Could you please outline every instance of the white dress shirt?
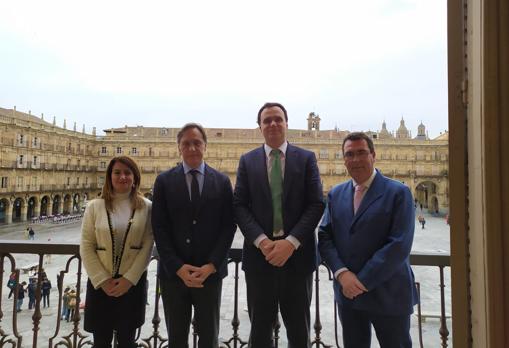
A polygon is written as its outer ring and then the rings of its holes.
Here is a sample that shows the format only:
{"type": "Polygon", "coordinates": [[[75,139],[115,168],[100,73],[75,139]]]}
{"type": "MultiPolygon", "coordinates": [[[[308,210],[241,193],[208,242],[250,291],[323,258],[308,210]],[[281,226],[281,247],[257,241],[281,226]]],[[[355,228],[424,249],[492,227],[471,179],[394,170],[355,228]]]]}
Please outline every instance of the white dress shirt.
{"type": "MultiPolygon", "coordinates": [[[[269,181],[270,185],[270,175],[272,168],[273,158],[271,155],[273,148],[264,143],[264,148],[266,156],[267,170],[267,174],[269,181]]],[[[281,163],[282,177],[284,182],[286,152],[288,144],[286,140],[278,149],[281,151],[281,163]]],[[[293,236],[289,235],[285,239],[289,241],[297,250],[300,245],[299,240],[293,236]]],[[[261,241],[268,238],[265,234],[261,234],[254,240],[254,244],[258,249],[261,241]]]]}

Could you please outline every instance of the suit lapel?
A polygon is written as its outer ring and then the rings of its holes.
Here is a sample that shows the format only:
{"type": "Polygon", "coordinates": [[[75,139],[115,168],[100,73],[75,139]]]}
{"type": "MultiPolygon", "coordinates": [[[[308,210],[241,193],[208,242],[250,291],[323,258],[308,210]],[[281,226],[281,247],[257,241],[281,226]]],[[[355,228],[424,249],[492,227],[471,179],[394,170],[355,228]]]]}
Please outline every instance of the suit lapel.
{"type": "MultiPolygon", "coordinates": [[[[370,187],[363,198],[360,205],[358,210],[354,217],[352,224],[353,225],[364,213],[375,201],[383,195],[384,191],[385,183],[381,175],[378,171],[370,187]]],[[[351,203],[353,201],[353,187],[351,191],[352,197],[351,203]]]]}
{"type": "Polygon", "coordinates": [[[213,189],[215,178],[214,172],[211,169],[207,164],[205,164],[204,175],[204,180],[199,202],[198,205],[198,209],[196,213],[198,216],[203,206],[203,205],[207,200],[211,193],[213,189]]]}
{"type": "Polygon", "coordinates": [[[285,156],[285,164],[283,184],[283,202],[286,201],[286,198],[291,188],[292,180],[295,176],[295,172],[296,172],[298,168],[297,164],[298,160],[298,153],[295,147],[289,144],[288,144],[285,156]]]}
{"type": "Polygon", "coordinates": [[[189,209],[192,209],[192,205],[190,199],[190,193],[187,184],[183,166],[184,165],[180,164],[178,170],[176,171],[175,182],[175,190],[177,194],[177,197],[181,197],[181,201],[188,206],[189,209]]]}
{"type": "Polygon", "coordinates": [[[343,188],[344,192],[338,196],[341,201],[337,202],[339,209],[339,213],[342,218],[345,222],[345,226],[351,226],[353,222],[354,217],[353,208],[353,184],[351,179],[343,188]]]}
{"type": "MultiPolygon", "coordinates": [[[[255,163],[253,163],[253,167],[256,174],[255,179],[256,181],[256,177],[261,178],[261,186],[262,192],[266,197],[266,201],[272,202],[270,187],[268,178],[267,159],[265,151],[263,144],[255,154],[255,163]]],[[[272,211],[272,206],[271,209],[272,211]]]]}

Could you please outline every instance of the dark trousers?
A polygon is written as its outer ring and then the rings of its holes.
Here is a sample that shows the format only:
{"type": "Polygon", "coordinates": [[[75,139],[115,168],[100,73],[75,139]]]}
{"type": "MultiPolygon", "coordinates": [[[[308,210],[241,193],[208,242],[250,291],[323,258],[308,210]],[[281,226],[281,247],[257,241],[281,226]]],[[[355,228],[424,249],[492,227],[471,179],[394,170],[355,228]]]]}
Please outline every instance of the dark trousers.
{"type": "MultiPolygon", "coordinates": [[[[136,348],[135,339],[136,329],[131,330],[123,330],[117,331],[116,337],[117,337],[118,348],[136,348]]],[[[112,348],[113,332],[112,330],[104,331],[104,332],[99,331],[93,332],[94,342],[93,348],[112,348]]]]}
{"type": "Polygon", "coordinates": [[[288,341],[288,348],[310,348],[310,307],[312,295],[312,275],[292,274],[283,269],[274,268],[273,272],[263,274],[246,272],[247,297],[251,328],[248,347],[253,348],[266,348],[273,347],[273,325],[277,319],[278,306],[286,329],[288,341]]]}
{"type": "Polygon", "coordinates": [[[163,303],[168,334],[168,348],[187,348],[188,344],[192,310],[194,306],[194,317],[198,339],[198,348],[218,348],[218,342],[220,307],[222,284],[222,280],[213,280],[205,282],[204,288],[188,288],[180,278],[171,280],[161,279],[161,286],[163,303]]]}
{"type": "Polygon", "coordinates": [[[43,307],[48,307],[50,306],[49,293],[48,294],[44,294],[42,295],[43,299],[43,307]]]}
{"type": "Polygon", "coordinates": [[[410,315],[381,315],[338,306],[338,311],[343,329],[343,338],[344,348],[369,348],[371,345],[371,326],[373,326],[379,343],[381,348],[408,348],[412,347],[411,337],[409,332],[410,328],[410,315]]]}
{"type": "Polygon", "coordinates": [[[36,300],[35,301],[35,296],[31,297],[29,295],[29,299],[28,308],[30,309],[35,308],[35,304],[36,300]]]}

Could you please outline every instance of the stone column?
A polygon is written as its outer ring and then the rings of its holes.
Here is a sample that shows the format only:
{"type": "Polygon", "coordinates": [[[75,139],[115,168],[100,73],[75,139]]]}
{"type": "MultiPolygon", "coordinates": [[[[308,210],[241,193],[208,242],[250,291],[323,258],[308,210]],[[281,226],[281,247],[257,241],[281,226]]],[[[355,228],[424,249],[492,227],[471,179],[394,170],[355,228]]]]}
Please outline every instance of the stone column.
{"type": "Polygon", "coordinates": [[[14,204],[10,203],[9,204],[6,208],[6,213],[5,218],[6,224],[10,224],[12,223],[12,219],[13,205],[14,204]]]}
{"type": "Polygon", "coordinates": [[[38,197],[37,203],[35,204],[34,209],[34,217],[39,217],[40,215],[41,203],[41,199],[38,197]]]}
{"type": "Polygon", "coordinates": [[[47,216],[49,216],[53,215],[53,202],[52,198],[49,198],[47,202],[47,212],[46,210],[47,216]]]}
{"type": "Polygon", "coordinates": [[[63,208],[64,200],[62,195],[60,201],[59,199],[58,210],[58,214],[62,214],[63,212],[63,208]]]}
{"type": "Polygon", "coordinates": [[[27,208],[28,202],[26,202],[22,205],[21,210],[21,212],[20,221],[24,222],[27,221],[27,214],[28,210],[27,208]]]}

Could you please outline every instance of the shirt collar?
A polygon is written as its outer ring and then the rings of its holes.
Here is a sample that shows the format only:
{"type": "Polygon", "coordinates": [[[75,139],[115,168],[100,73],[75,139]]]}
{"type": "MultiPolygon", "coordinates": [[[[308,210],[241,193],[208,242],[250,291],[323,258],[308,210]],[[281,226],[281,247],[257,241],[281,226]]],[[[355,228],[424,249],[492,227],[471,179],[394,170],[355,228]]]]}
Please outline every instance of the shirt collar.
{"type": "Polygon", "coordinates": [[[184,173],[187,174],[192,170],[194,169],[198,171],[200,174],[204,175],[205,165],[204,161],[202,161],[200,165],[196,168],[192,168],[185,163],[185,161],[181,162],[183,163],[184,173]]]}
{"type": "MultiPolygon", "coordinates": [[[[266,155],[267,159],[268,158],[270,157],[270,153],[274,149],[269,146],[270,145],[264,144],[264,148],[266,155]]],[[[282,145],[279,148],[279,150],[284,154],[282,155],[286,155],[287,145],[288,147],[288,142],[286,141],[284,141],[282,145]]]]}
{"type": "MultiPolygon", "coordinates": [[[[374,169],[372,174],[364,183],[360,183],[365,187],[366,192],[367,191],[372,183],[376,175],[376,169],[374,169]]],[[[353,178],[352,180],[354,188],[355,187],[359,185],[353,178]]]]}

